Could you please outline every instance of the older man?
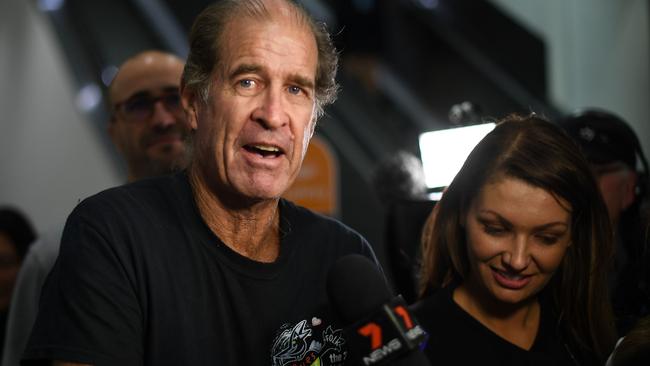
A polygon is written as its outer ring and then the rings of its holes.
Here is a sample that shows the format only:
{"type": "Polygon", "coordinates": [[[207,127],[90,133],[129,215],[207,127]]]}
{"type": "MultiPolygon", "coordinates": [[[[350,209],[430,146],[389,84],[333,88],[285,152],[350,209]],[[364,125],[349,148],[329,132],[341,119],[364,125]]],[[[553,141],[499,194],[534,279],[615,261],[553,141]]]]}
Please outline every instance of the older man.
{"type": "MultiPolygon", "coordinates": [[[[171,172],[186,165],[186,149],[184,143],[189,131],[180,101],[179,88],[184,62],[175,55],[153,50],[140,53],[130,58],[121,65],[109,88],[109,105],[111,109],[111,117],[108,127],[108,131],[116,147],[126,161],[128,182],[171,172]]],[[[7,329],[2,362],[2,366],[16,366],[25,348],[38,308],[38,302],[43,284],[58,254],[61,231],[57,230],[48,233],[34,244],[26,256],[15,287],[7,329]]]]}
{"type": "Polygon", "coordinates": [[[293,2],[285,0],[222,0],[205,10],[196,20],[190,35],[191,47],[181,85],[182,100],[193,134],[193,157],[188,171],[171,177],[148,180],[106,191],[81,203],[69,217],[62,241],[61,254],[44,289],[40,313],[26,353],[27,360],[59,360],[60,364],[179,365],[236,365],[339,364],[345,360],[344,342],[330,312],[325,292],[326,275],[332,263],[345,254],[359,253],[377,261],[366,239],[339,222],[320,216],[280,198],[296,177],[322,107],[334,100],[337,56],[327,33],[293,2]]]}

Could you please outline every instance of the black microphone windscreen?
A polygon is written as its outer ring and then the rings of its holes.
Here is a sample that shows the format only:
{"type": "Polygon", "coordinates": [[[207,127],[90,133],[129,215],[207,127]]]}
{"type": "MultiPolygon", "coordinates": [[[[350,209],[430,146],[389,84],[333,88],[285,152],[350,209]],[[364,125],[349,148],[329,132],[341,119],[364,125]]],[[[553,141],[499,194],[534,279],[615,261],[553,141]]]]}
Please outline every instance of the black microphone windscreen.
{"type": "Polygon", "coordinates": [[[361,319],[379,308],[391,299],[391,295],[384,278],[375,263],[362,255],[352,254],[343,257],[335,262],[328,273],[327,284],[327,291],[331,303],[345,325],[350,324],[361,319]]]}

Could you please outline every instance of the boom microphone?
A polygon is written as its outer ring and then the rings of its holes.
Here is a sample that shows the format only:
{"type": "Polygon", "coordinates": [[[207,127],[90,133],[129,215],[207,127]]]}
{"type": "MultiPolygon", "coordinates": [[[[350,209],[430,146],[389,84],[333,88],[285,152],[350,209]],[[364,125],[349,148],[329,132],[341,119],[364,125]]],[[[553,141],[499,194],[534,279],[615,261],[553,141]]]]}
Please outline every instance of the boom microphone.
{"type": "Polygon", "coordinates": [[[392,298],[383,276],[379,271],[376,265],[364,256],[353,254],[341,258],[330,269],[327,281],[327,291],[331,305],[345,326],[344,332],[349,351],[346,364],[368,366],[392,365],[396,366],[419,365],[430,365],[421,349],[426,340],[426,334],[417,322],[410,314],[404,301],[400,296],[392,298]]]}

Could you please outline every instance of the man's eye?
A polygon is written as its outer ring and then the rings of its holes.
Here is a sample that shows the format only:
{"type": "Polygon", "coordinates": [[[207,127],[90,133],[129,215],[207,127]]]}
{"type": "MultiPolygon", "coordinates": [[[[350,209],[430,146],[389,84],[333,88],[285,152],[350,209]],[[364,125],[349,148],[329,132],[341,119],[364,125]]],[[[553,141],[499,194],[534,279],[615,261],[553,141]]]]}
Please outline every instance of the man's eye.
{"type": "Polygon", "coordinates": [[[256,83],[255,82],[255,81],[248,79],[244,79],[239,81],[239,86],[246,89],[250,89],[254,87],[256,83]]]}
{"type": "Polygon", "coordinates": [[[139,98],[127,102],[124,104],[124,108],[127,113],[139,112],[145,110],[149,109],[152,103],[150,99],[148,98],[139,98]]]}
{"type": "Polygon", "coordinates": [[[289,93],[296,95],[300,94],[302,91],[303,90],[299,87],[295,86],[289,86],[288,89],[289,93]]]}

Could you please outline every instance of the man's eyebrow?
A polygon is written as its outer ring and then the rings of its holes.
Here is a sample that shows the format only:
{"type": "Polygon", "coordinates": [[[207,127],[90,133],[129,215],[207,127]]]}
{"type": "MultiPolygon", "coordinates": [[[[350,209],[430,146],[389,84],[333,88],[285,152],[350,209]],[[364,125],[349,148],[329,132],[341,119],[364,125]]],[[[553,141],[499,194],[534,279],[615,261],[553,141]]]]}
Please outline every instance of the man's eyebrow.
{"type": "Polygon", "coordinates": [[[240,64],[233,70],[228,75],[229,79],[232,79],[240,75],[250,73],[256,73],[260,71],[261,70],[261,66],[253,64],[240,64]]]}
{"type": "Polygon", "coordinates": [[[138,91],[132,94],[125,99],[126,101],[139,98],[152,96],[151,95],[151,91],[150,93],[148,90],[140,90],[142,91],[138,91]]]}
{"type": "MultiPolygon", "coordinates": [[[[156,95],[155,94],[154,90],[150,89],[146,89],[142,90],[139,90],[132,94],[127,98],[124,100],[128,100],[145,97],[150,97],[154,95],[156,95]]],[[[164,93],[172,93],[180,91],[178,86],[168,85],[158,89],[164,93]]]]}
{"type": "Polygon", "coordinates": [[[296,84],[304,88],[310,89],[314,89],[314,82],[309,78],[302,75],[297,74],[293,74],[291,75],[290,75],[289,79],[296,84]]]}
{"type": "MultiPolygon", "coordinates": [[[[251,64],[240,64],[228,74],[229,79],[233,79],[240,75],[244,74],[253,73],[260,73],[262,69],[261,65],[251,64]]],[[[314,82],[309,78],[305,76],[298,74],[290,74],[289,79],[291,82],[304,88],[310,89],[314,89],[314,82]]]]}

